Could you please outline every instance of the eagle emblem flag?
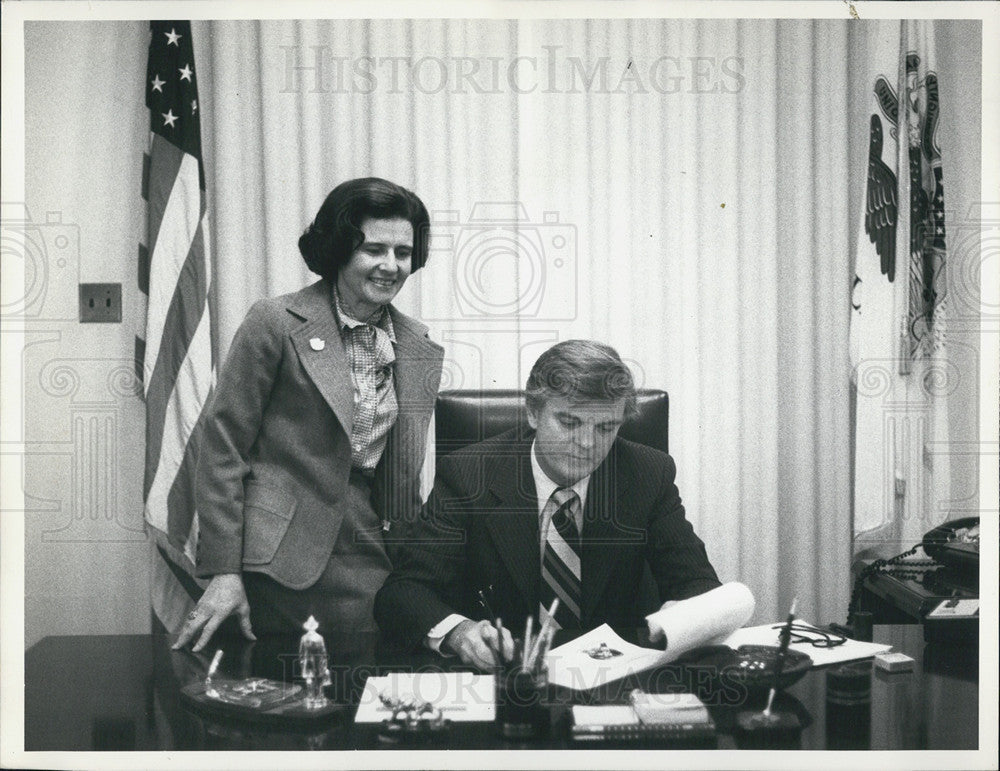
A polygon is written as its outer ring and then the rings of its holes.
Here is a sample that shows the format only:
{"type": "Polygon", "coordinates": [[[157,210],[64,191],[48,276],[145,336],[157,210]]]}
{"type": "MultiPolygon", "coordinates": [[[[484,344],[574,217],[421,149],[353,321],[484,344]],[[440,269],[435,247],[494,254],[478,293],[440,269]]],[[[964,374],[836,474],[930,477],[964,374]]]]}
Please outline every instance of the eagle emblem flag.
{"type": "Polygon", "coordinates": [[[942,158],[938,137],[940,94],[934,63],[933,22],[921,20],[875,21],[868,31],[869,135],[866,183],[853,282],[850,337],[851,377],[856,390],[855,441],[854,529],[856,540],[897,541],[919,540],[919,534],[946,517],[949,486],[947,399],[951,374],[946,357],[946,253],[942,158]]]}

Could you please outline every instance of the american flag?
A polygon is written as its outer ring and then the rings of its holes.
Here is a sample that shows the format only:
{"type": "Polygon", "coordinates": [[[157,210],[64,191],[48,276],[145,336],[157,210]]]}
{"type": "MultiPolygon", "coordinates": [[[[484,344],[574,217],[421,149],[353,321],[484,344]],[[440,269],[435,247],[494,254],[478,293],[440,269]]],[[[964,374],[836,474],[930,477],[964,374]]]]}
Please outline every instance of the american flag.
{"type": "Polygon", "coordinates": [[[152,21],[146,82],[146,103],[150,116],[150,147],[144,159],[143,192],[148,214],[146,242],[139,247],[138,286],[147,299],[145,334],[136,338],[136,360],[146,400],[145,519],[153,541],[151,600],[154,611],[167,629],[176,632],[200,590],[192,576],[198,529],[193,492],[202,411],[215,382],[210,295],[211,279],[206,217],[205,176],[201,153],[200,110],[190,21],[152,21]]]}

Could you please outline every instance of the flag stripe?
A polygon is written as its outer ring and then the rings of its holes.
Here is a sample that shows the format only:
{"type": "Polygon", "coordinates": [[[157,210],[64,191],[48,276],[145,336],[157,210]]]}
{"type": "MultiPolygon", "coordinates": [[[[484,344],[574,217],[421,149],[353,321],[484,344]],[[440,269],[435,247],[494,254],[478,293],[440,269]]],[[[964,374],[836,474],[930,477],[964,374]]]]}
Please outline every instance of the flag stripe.
{"type": "MultiPolygon", "coordinates": [[[[196,253],[191,249],[202,220],[192,213],[200,210],[201,192],[197,185],[197,160],[187,157],[182,163],[166,206],[162,220],[163,224],[154,243],[150,242],[151,255],[147,320],[147,355],[145,379],[149,384],[155,363],[149,357],[159,354],[170,305],[175,302],[177,286],[192,255],[203,261],[203,248],[196,253]]],[[[188,275],[189,286],[191,281],[200,271],[188,275]]],[[[199,280],[195,286],[207,285],[207,280],[199,280]]]]}
{"type": "Polygon", "coordinates": [[[174,208],[170,206],[182,168],[185,164],[197,166],[198,160],[155,133],[151,135],[150,163],[149,178],[146,191],[146,196],[148,203],[148,215],[146,244],[155,255],[161,227],[163,221],[179,222],[182,218],[187,219],[196,212],[199,220],[202,213],[201,202],[201,191],[197,184],[198,174],[194,174],[195,187],[188,200],[174,202],[174,208]]]}
{"type": "Polygon", "coordinates": [[[157,544],[156,549],[159,554],[167,564],[169,569],[180,585],[193,600],[200,594],[200,587],[191,574],[181,568],[177,563],[176,557],[172,558],[167,552],[162,545],[157,544]]]}
{"type": "MultiPolygon", "coordinates": [[[[168,497],[184,458],[188,441],[197,423],[210,386],[210,323],[206,313],[191,344],[184,362],[183,373],[169,397],[160,427],[162,439],[158,456],[151,460],[147,457],[147,461],[155,471],[150,477],[146,497],[147,517],[153,525],[167,532],[169,522],[168,497]]],[[[172,536],[187,535],[186,529],[183,533],[171,533],[172,536]]]]}
{"type": "Polygon", "coordinates": [[[148,151],[143,154],[143,158],[141,188],[141,196],[148,204],[149,198],[149,189],[151,166],[151,159],[150,154],[148,151]]]}
{"type": "MultiPolygon", "coordinates": [[[[183,456],[167,496],[166,506],[167,512],[167,534],[173,544],[182,550],[195,543],[197,538],[192,537],[192,529],[196,524],[194,488],[200,440],[203,429],[202,413],[189,437],[184,449],[183,456]]],[[[196,555],[192,554],[188,556],[194,563],[196,555]]]]}
{"type": "Polygon", "coordinates": [[[148,296],[149,292],[149,282],[150,256],[148,248],[144,244],[140,243],[138,247],[137,280],[137,284],[139,289],[143,294],[148,296]]]}
{"type": "Polygon", "coordinates": [[[137,382],[142,386],[143,384],[143,376],[145,352],[145,339],[136,335],[134,341],[134,358],[135,374],[137,382]]]}
{"type": "MultiPolygon", "coordinates": [[[[168,401],[174,392],[183,365],[188,359],[188,349],[200,325],[208,316],[204,312],[207,300],[207,265],[203,254],[202,231],[199,226],[177,282],[160,339],[160,348],[151,374],[147,363],[145,384],[147,405],[147,459],[154,461],[160,454],[168,401]]],[[[187,374],[195,386],[191,394],[195,401],[191,407],[199,411],[207,398],[210,385],[211,366],[210,341],[208,342],[208,369],[190,368],[187,374]]],[[[151,348],[152,339],[146,339],[147,361],[151,348]]],[[[197,418],[196,414],[187,420],[192,427],[197,418]]],[[[146,494],[151,482],[147,477],[146,494]]]]}
{"type": "Polygon", "coordinates": [[[160,544],[155,544],[150,556],[152,565],[150,587],[150,602],[160,621],[168,632],[176,633],[183,624],[187,614],[194,606],[201,589],[195,581],[160,544]]]}

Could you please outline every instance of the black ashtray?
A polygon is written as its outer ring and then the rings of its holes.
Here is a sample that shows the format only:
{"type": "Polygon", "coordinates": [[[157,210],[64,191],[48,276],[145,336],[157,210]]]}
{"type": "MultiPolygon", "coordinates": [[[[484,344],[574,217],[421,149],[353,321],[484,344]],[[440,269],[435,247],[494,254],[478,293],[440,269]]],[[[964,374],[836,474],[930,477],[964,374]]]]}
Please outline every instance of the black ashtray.
{"type": "MultiPolygon", "coordinates": [[[[736,651],[736,658],[725,672],[731,679],[749,688],[769,688],[775,685],[774,672],[779,649],[775,646],[753,645],[742,645],[736,651]]],[[[802,678],[813,665],[812,659],[807,655],[795,650],[787,649],[782,670],[777,682],[777,688],[782,689],[787,688],[802,678]]]]}
{"type": "MultiPolygon", "coordinates": [[[[722,644],[693,649],[673,663],[714,670],[717,680],[732,684],[739,684],[749,690],[768,689],[774,685],[774,670],[779,648],[775,646],[757,645],[744,645],[735,650],[722,644]]],[[[788,648],[777,685],[779,689],[784,689],[801,679],[814,663],[808,655],[788,648]]]]}

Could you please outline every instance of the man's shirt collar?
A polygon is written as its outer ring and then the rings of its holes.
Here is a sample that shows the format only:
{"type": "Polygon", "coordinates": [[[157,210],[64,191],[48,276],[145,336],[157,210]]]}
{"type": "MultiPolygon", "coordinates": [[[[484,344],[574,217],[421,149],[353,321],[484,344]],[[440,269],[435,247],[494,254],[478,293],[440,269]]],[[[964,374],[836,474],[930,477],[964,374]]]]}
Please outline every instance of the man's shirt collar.
{"type": "MultiPolygon", "coordinates": [[[[531,465],[536,491],[538,512],[540,517],[547,502],[553,493],[559,486],[551,480],[541,467],[538,461],[536,451],[536,444],[533,440],[530,453],[531,465]]],[[[577,494],[581,503],[579,511],[582,519],[582,512],[586,503],[586,497],[591,475],[587,475],[570,486],[577,494]]],[[[582,522],[577,522],[578,529],[582,526],[582,522]]]]}

